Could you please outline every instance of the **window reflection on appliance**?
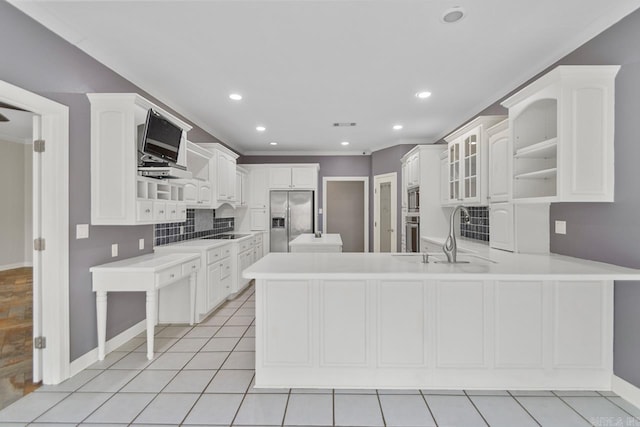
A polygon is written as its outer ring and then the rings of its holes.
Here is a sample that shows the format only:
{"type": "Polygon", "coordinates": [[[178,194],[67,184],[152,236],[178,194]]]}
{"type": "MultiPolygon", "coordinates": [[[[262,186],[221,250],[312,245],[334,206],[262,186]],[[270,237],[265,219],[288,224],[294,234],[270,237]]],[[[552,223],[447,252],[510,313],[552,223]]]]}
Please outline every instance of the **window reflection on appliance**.
{"type": "Polygon", "coordinates": [[[408,190],[408,212],[413,213],[418,213],[419,211],[419,187],[414,187],[409,189],[408,190]]]}
{"type": "Polygon", "coordinates": [[[415,253],[420,252],[420,237],[419,216],[406,216],[406,252],[411,252],[415,253]]]}

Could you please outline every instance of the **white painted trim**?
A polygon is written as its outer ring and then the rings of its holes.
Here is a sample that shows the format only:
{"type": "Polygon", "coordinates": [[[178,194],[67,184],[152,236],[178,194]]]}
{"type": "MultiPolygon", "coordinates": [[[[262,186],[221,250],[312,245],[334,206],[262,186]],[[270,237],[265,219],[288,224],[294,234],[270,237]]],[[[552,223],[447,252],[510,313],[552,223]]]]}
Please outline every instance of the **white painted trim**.
{"type": "Polygon", "coordinates": [[[326,217],[327,195],[327,181],[359,181],[363,182],[364,188],[364,252],[369,252],[369,177],[356,176],[358,177],[323,177],[323,215],[322,213],[323,221],[323,232],[326,232],[327,226],[326,217]]]}
{"type": "Polygon", "coordinates": [[[640,388],[639,388],[625,380],[615,375],[612,375],[611,387],[611,391],[615,393],[635,406],[640,408],[640,388]]]}
{"type": "Polygon", "coordinates": [[[2,265],[0,265],[0,271],[4,271],[14,269],[26,267],[31,267],[33,266],[32,262],[23,262],[21,263],[17,263],[2,265]]]}
{"type": "Polygon", "coordinates": [[[371,155],[371,150],[366,149],[359,151],[321,151],[323,150],[315,151],[296,150],[282,151],[248,151],[241,153],[245,156],[364,156],[371,155]]]}
{"type": "MultiPolygon", "coordinates": [[[[146,331],[146,319],[143,320],[119,334],[113,337],[105,343],[105,351],[108,353],[115,350],[133,338],[146,331]]],[[[70,365],[70,376],[73,376],[98,361],[98,349],[96,347],[73,361],[70,365]]]]}
{"type": "Polygon", "coordinates": [[[0,141],[8,142],[12,143],[21,144],[29,144],[33,141],[29,138],[21,138],[9,135],[7,135],[0,133],[0,141]]]}
{"type": "MultiPolygon", "coordinates": [[[[382,182],[389,182],[391,186],[391,223],[393,227],[392,237],[391,252],[398,252],[397,243],[397,218],[398,220],[397,211],[397,206],[398,202],[397,193],[397,172],[391,172],[393,173],[382,174],[374,176],[374,223],[380,221],[379,215],[380,213],[379,196],[379,192],[376,191],[382,182]]],[[[374,225],[374,252],[380,252],[380,241],[376,232],[376,228],[374,225]]]]}
{"type": "MultiPolygon", "coordinates": [[[[46,250],[39,253],[41,257],[34,256],[34,308],[36,303],[35,290],[39,287],[42,291],[39,300],[48,302],[41,305],[41,317],[34,309],[34,333],[47,337],[47,348],[40,351],[42,362],[42,378],[39,378],[39,370],[34,368],[34,381],[41,379],[46,384],[56,384],[69,377],[70,352],[69,347],[69,199],[68,189],[69,173],[69,112],[68,107],[0,80],[0,101],[19,107],[40,116],[41,128],[41,138],[47,140],[47,149],[41,155],[41,200],[37,203],[34,191],[34,225],[33,229],[34,237],[40,229],[39,236],[46,238],[46,250]],[[42,330],[37,330],[35,320],[42,324],[42,330]],[[46,215],[38,214],[46,211],[46,215]]],[[[34,367],[40,357],[34,350],[34,367]]],[[[34,161],[34,172],[38,165],[34,161]]],[[[34,181],[34,190],[38,184],[34,181]]]]}

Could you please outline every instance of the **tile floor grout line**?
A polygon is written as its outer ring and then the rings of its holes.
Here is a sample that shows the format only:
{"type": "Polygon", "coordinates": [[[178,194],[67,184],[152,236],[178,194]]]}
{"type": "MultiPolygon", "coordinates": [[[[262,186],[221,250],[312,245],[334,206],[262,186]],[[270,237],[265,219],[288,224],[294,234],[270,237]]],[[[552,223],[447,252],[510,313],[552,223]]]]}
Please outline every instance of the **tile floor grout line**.
{"type": "MultiPolygon", "coordinates": [[[[285,408],[282,419],[281,427],[284,427],[287,411],[289,402],[291,395],[291,388],[289,388],[289,390],[286,403],[285,404],[285,408]]],[[[255,379],[255,374],[254,377],[255,379]]]]}
{"type": "Polygon", "coordinates": [[[481,412],[477,407],[469,395],[466,390],[463,390],[464,395],[465,395],[474,408],[480,416],[485,423],[487,427],[490,427],[490,425],[483,414],[481,412]]]}
{"type": "Polygon", "coordinates": [[[586,421],[586,422],[592,426],[595,424],[590,421],[578,411],[574,408],[567,402],[563,399],[563,397],[555,393],[555,391],[551,390],[551,393],[557,398],[561,401],[567,406],[580,417],[586,421]]]}
{"type": "Polygon", "coordinates": [[[248,394],[248,391],[251,385],[251,383],[255,377],[255,372],[253,376],[249,384],[249,385],[245,391],[239,405],[238,406],[231,422],[229,425],[229,427],[233,426],[242,406],[248,394]]]}
{"type": "Polygon", "coordinates": [[[508,389],[507,392],[511,398],[513,398],[520,407],[531,417],[538,426],[542,427],[541,423],[529,412],[526,408],[517,398],[517,396],[514,396],[508,389]]]}
{"type": "Polygon", "coordinates": [[[377,389],[375,389],[375,395],[378,402],[379,408],[384,426],[386,427],[387,425],[386,420],[384,414],[384,410],[383,410],[381,402],[379,393],[377,389]]]}
{"type": "Polygon", "coordinates": [[[426,397],[422,391],[423,390],[418,389],[418,392],[422,398],[425,403],[430,414],[434,422],[435,426],[436,427],[438,427],[438,424],[435,416],[429,405],[427,400],[426,397]]]}
{"type": "Polygon", "coordinates": [[[625,412],[630,416],[636,420],[640,421],[640,416],[635,416],[637,415],[632,414],[623,407],[619,405],[614,401],[610,398],[613,397],[618,397],[622,398],[619,396],[604,396],[603,394],[602,398],[603,397],[616,406],[625,412]]]}

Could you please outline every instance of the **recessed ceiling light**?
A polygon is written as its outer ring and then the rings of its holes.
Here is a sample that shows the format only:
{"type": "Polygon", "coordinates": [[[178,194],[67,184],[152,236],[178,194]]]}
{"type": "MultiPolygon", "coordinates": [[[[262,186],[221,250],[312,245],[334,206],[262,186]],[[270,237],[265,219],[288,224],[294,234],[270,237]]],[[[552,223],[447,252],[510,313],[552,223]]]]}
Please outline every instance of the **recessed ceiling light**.
{"type": "Polygon", "coordinates": [[[270,145],[275,146],[279,144],[276,142],[270,142],[270,145]]]}
{"type": "Polygon", "coordinates": [[[242,95],[235,93],[233,93],[229,95],[229,98],[236,101],[242,100],[242,95]]]}
{"type": "Polygon", "coordinates": [[[266,130],[267,129],[263,126],[257,126],[256,129],[257,131],[262,132],[266,130]]]}
{"type": "Polygon", "coordinates": [[[340,143],[342,144],[341,145],[345,146],[349,145],[349,142],[348,141],[344,141],[340,143]]]}
{"type": "Polygon", "coordinates": [[[431,92],[427,91],[422,91],[417,93],[416,92],[415,96],[420,99],[425,99],[430,97],[431,96],[431,92]]]}
{"type": "Polygon", "coordinates": [[[441,19],[445,23],[454,23],[460,21],[465,15],[465,10],[461,7],[457,6],[446,10],[443,14],[441,19]]]}
{"type": "Polygon", "coordinates": [[[403,125],[397,124],[398,125],[394,125],[393,128],[395,130],[401,130],[403,127],[403,125]]]}

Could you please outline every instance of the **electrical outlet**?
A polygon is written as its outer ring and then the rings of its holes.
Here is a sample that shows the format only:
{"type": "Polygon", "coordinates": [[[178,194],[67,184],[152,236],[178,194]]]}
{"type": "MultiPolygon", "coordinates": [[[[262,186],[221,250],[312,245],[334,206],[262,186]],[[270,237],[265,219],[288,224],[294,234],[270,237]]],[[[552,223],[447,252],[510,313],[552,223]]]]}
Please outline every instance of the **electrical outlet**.
{"type": "Polygon", "coordinates": [[[232,222],[230,221],[228,221],[228,227],[232,227],[232,222]]]}
{"type": "Polygon", "coordinates": [[[144,250],[145,245],[145,241],[144,238],[140,238],[142,239],[139,239],[139,250],[144,250]]]}
{"type": "Polygon", "coordinates": [[[89,237],[89,225],[87,224],[77,224],[76,227],[76,239],[85,239],[89,237]]]}
{"type": "Polygon", "coordinates": [[[111,249],[111,253],[112,257],[117,257],[118,255],[118,244],[112,244],[111,249]]]}
{"type": "Polygon", "coordinates": [[[180,234],[184,234],[184,226],[180,226],[180,234]]]}
{"type": "Polygon", "coordinates": [[[555,233],[557,234],[561,234],[566,235],[566,221],[560,221],[556,220],[555,223],[555,233]]]}

